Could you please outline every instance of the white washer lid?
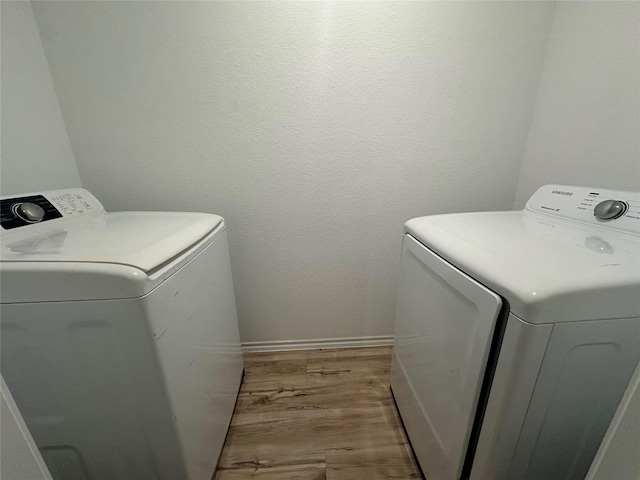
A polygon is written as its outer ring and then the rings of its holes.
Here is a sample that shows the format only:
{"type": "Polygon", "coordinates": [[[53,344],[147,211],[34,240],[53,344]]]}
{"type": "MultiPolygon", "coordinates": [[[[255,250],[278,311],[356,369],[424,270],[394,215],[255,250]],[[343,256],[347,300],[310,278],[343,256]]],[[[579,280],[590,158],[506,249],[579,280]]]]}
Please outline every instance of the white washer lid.
{"type": "Polygon", "coordinates": [[[104,212],[59,223],[49,229],[40,228],[31,236],[25,231],[18,236],[4,235],[0,258],[4,262],[16,261],[23,262],[84,262],[128,265],[148,273],[169,261],[202,239],[223,221],[219,215],[196,213],[150,212],[126,212],[108,213],[104,212]]]}
{"type": "Polygon", "coordinates": [[[405,231],[457,267],[505,298],[509,303],[512,312],[527,322],[536,323],[552,323],[570,321],[635,317],[640,316],[640,236],[617,232],[611,229],[558,219],[528,211],[491,212],[439,215],[412,219],[405,224],[405,231]]]}

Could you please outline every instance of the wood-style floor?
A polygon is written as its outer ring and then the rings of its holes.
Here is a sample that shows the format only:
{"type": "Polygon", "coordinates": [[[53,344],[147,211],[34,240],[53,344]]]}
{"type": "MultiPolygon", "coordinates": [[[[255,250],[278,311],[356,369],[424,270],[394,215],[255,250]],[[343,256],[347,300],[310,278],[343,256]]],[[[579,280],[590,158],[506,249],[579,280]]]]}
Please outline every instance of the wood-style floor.
{"type": "Polygon", "coordinates": [[[421,473],[415,463],[389,389],[390,347],[317,350],[245,354],[245,375],[215,480],[259,479],[342,480],[421,479],[421,473]]]}

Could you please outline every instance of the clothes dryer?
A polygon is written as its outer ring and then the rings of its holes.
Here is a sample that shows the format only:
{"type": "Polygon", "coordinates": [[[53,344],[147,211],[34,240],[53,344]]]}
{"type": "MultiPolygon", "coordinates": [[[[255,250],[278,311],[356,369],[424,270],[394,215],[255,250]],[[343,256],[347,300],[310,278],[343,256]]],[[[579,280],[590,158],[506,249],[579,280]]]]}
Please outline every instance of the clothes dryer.
{"type": "Polygon", "coordinates": [[[240,384],[243,367],[226,232],[223,218],[211,214],[159,212],[106,212],[98,200],[86,190],[74,188],[1,198],[2,233],[0,265],[1,323],[1,371],[54,479],[168,479],[210,480],[224,442],[240,384]]]}
{"type": "Polygon", "coordinates": [[[391,387],[414,451],[428,480],[583,480],[640,357],[640,194],[594,188],[548,185],[539,189],[529,200],[524,211],[468,213],[430,216],[410,220],[405,224],[394,336],[391,387]]]}

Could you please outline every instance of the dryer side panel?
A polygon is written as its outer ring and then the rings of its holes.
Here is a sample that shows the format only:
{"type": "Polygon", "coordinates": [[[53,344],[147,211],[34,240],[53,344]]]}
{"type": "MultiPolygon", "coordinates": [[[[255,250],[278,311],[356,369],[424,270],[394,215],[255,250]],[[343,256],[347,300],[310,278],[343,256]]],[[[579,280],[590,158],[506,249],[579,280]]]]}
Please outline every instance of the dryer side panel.
{"type": "Polygon", "coordinates": [[[536,480],[546,478],[557,480],[580,480],[584,479],[636,366],[640,358],[640,318],[566,323],[555,325],[552,333],[509,473],[508,479],[536,480]]]}
{"type": "Polygon", "coordinates": [[[514,315],[510,314],[506,327],[491,388],[470,476],[471,480],[506,480],[516,446],[519,438],[543,359],[545,350],[553,329],[552,325],[534,325],[523,321],[514,315]]]}

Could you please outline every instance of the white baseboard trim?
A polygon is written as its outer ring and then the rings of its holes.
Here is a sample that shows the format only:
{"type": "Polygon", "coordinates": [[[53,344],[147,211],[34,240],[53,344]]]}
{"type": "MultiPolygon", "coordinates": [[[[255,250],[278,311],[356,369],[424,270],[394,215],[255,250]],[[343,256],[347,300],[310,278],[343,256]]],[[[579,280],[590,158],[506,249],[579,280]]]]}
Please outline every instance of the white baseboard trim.
{"type": "Polygon", "coordinates": [[[278,351],[341,348],[373,347],[376,346],[389,346],[393,345],[393,335],[385,335],[383,336],[375,336],[308,340],[275,341],[257,342],[242,342],[242,348],[243,352],[267,352],[278,351]]]}

